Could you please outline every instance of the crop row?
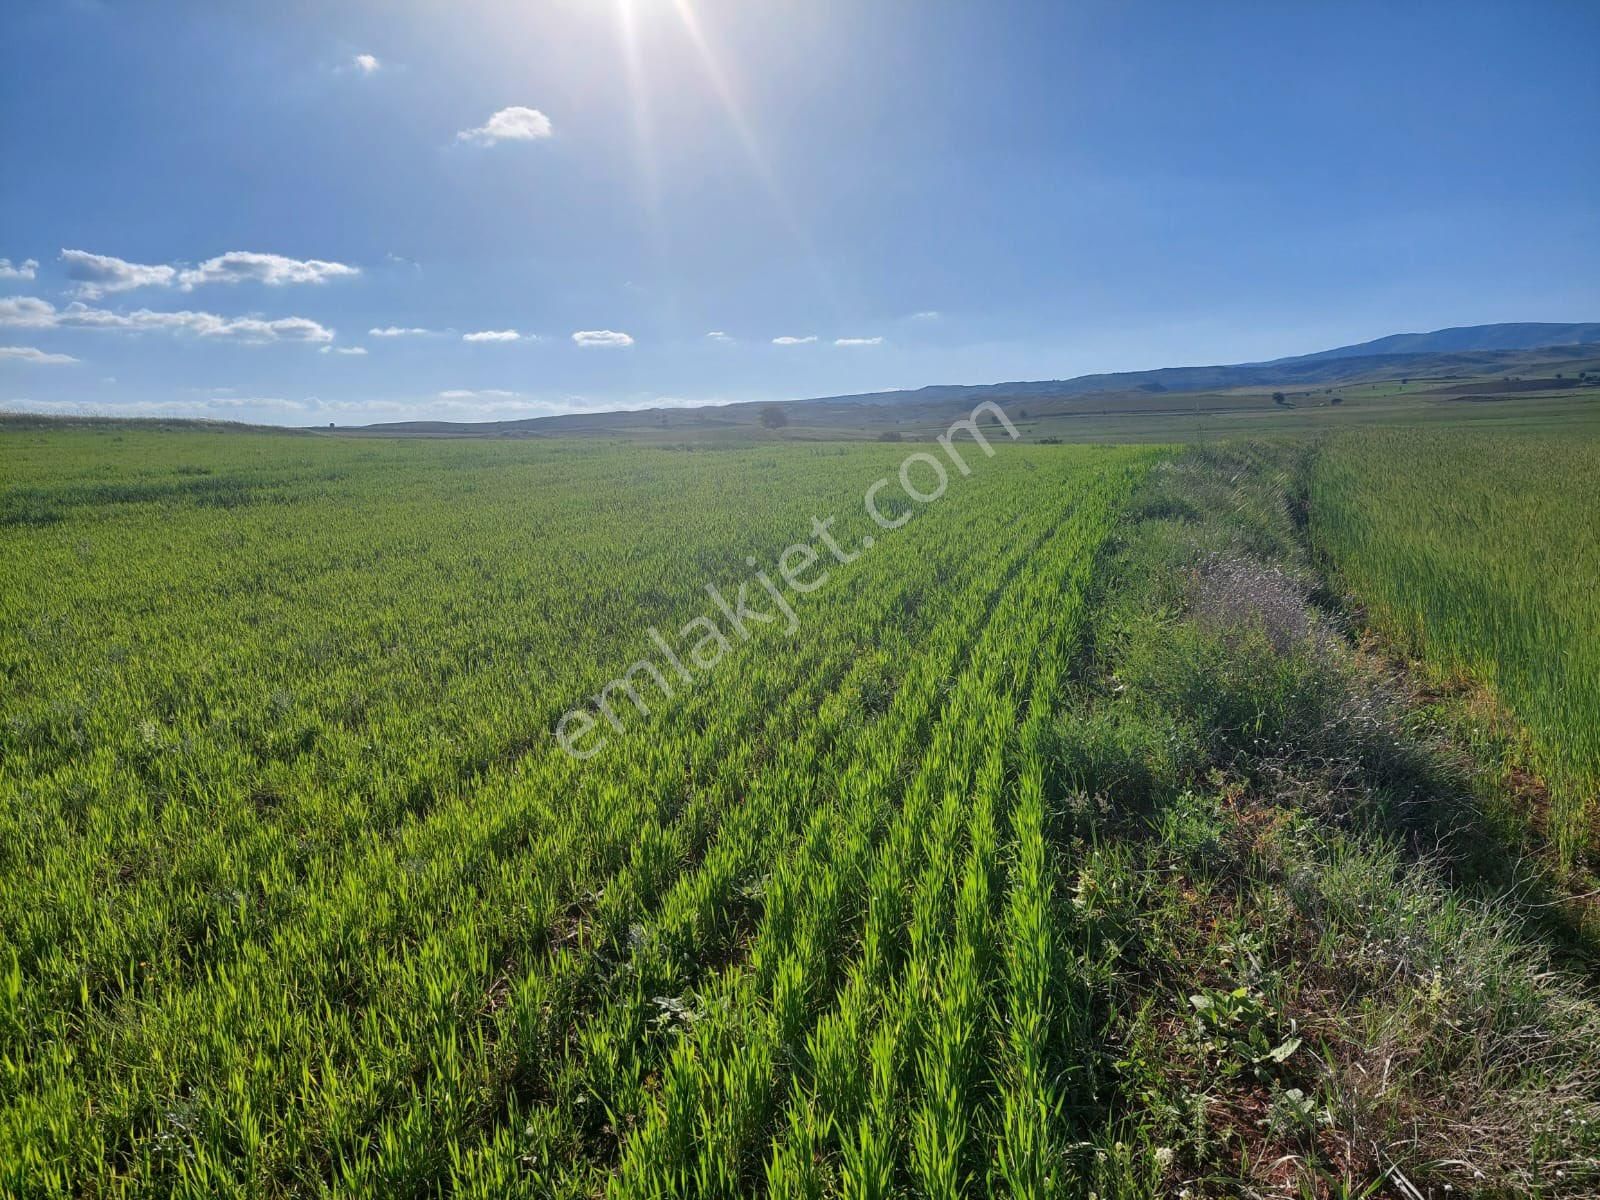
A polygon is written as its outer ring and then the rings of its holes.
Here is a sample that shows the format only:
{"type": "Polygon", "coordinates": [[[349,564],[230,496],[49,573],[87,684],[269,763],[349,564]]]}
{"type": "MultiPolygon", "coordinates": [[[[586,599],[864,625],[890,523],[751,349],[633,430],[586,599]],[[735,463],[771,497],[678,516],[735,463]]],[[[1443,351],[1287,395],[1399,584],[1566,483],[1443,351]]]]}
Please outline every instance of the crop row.
{"type": "Polygon", "coordinates": [[[831,512],[846,546],[867,532],[859,490],[899,456],[885,447],[717,451],[144,437],[146,471],[119,482],[128,455],[81,434],[24,456],[27,503],[56,517],[0,528],[0,663],[8,684],[0,748],[0,972],[0,1187],[26,1194],[354,1194],[649,1191],[657,1168],[730,1195],[823,1171],[834,1187],[871,1176],[976,1183],[981,1145],[1002,1145],[1007,1179],[1045,1172],[1061,1069],[1036,1031],[1060,1027],[1056,914],[1044,837],[1038,724],[1070,652],[1092,555],[1145,453],[1018,448],[989,462],[803,603],[797,634],[766,633],[582,765],[550,744],[555,716],[641,652],[644,631],[697,613],[704,583],[733,579],[831,512]],[[894,1030],[893,1121],[873,1124],[867,1057],[894,1030]],[[819,1110],[819,1061],[864,1086],[856,1109],[819,1110]],[[227,479],[243,499],[223,508],[168,480],[227,479]]]}

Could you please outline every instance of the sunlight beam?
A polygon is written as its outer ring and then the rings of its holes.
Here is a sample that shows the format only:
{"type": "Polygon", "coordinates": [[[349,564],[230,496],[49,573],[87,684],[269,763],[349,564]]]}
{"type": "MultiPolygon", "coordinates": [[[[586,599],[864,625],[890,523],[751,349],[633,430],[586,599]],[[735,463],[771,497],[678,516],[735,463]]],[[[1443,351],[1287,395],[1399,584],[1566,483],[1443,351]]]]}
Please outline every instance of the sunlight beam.
{"type": "Polygon", "coordinates": [[[808,262],[826,299],[837,310],[839,306],[833,283],[807,231],[796,213],[751,124],[745,114],[744,109],[704,32],[690,0],[674,0],[674,4],[684,27],[695,47],[705,72],[741,142],[754,173],[768,192],[776,212],[808,262]]]}

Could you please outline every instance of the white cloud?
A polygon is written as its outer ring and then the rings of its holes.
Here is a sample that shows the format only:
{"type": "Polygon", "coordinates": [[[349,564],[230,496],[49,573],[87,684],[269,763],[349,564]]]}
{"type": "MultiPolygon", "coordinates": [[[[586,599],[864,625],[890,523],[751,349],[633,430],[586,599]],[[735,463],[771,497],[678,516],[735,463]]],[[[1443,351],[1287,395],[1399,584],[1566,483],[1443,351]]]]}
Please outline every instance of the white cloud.
{"type": "Polygon", "coordinates": [[[270,286],[302,284],[322,284],[332,279],[353,277],[360,274],[360,269],[343,263],[315,259],[299,260],[275,254],[243,251],[231,251],[201,263],[199,267],[183,270],[178,276],[179,284],[185,291],[204,284],[254,282],[270,286]]]}
{"type": "Polygon", "coordinates": [[[34,400],[24,397],[19,397],[0,403],[0,412],[78,415],[92,415],[100,410],[80,400],[34,400]]]}
{"type": "Polygon", "coordinates": [[[388,327],[375,327],[368,331],[370,336],[381,338],[393,338],[428,335],[431,331],[425,328],[415,327],[402,327],[390,326],[388,327]]]}
{"type": "Polygon", "coordinates": [[[580,347],[626,347],[634,344],[634,340],[628,333],[609,330],[587,330],[574,332],[571,336],[573,342],[580,347]]]}
{"type": "Polygon", "coordinates": [[[77,400],[17,400],[3,406],[8,411],[120,417],[154,416],[199,419],[213,418],[239,421],[238,409],[252,408],[260,411],[302,415],[319,409],[322,403],[315,398],[299,401],[275,397],[212,397],[206,400],[181,402],[116,400],[96,402],[77,400]]]}
{"type": "Polygon", "coordinates": [[[295,316],[273,319],[250,317],[225,317],[212,313],[192,311],[161,312],[143,309],[125,313],[89,307],[77,301],[59,310],[53,304],[31,296],[0,301],[0,326],[41,329],[76,328],[141,332],[161,331],[252,342],[297,341],[316,343],[332,342],[333,332],[312,319],[295,316]]]}
{"type": "Polygon", "coordinates": [[[857,347],[881,345],[885,340],[881,335],[872,337],[848,337],[835,339],[833,345],[840,347],[857,347]]]}
{"type": "Polygon", "coordinates": [[[329,345],[323,345],[320,353],[335,353],[352,356],[365,356],[369,352],[362,346],[336,347],[329,345]]]}
{"type": "Polygon", "coordinates": [[[10,259],[0,258],[0,279],[10,279],[31,280],[35,278],[38,265],[38,261],[34,259],[29,259],[17,264],[13,264],[10,259]]]}
{"type": "Polygon", "coordinates": [[[910,319],[915,320],[936,320],[941,317],[941,313],[936,310],[924,310],[912,314],[910,319]]]}
{"type": "Polygon", "coordinates": [[[628,400],[598,400],[576,395],[555,398],[512,390],[455,388],[439,392],[427,399],[370,401],[362,403],[356,416],[372,421],[417,419],[478,420],[525,418],[606,411],[627,411],[648,408],[696,406],[703,401],[657,396],[628,400]]]}
{"type": "Polygon", "coordinates": [[[134,263],[112,256],[95,254],[80,250],[63,249],[59,257],[66,265],[67,277],[79,283],[77,294],[88,299],[96,299],[106,294],[126,291],[147,286],[170,286],[178,274],[176,268],[167,265],[134,263]]]}
{"type": "Polygon", "coordinates": [[[379,60],[373,55],[369,53],[362,53],[354,56],[351,64],[363,74],[370,75],[378,71],[381,65],[379,60]]]}
{"type": "Polygon", "coordinates": [[[33,297],[18,297],[0,300],[0,326],[43,329],[55,327],[57,311],[52,303],[33,297]]]}
{"type": "Polygon", "coordinates": [[[720,343],[730,343],[735,340],[728,334],[722,331],[711,331],[704,336],[709,340],[720,343]]]}
{"type": "Polygon", "coordinates": [[[33,347],[25,346],[0,346],[0,361],[7,360],[25,362],[38,365],[61,365],[79,363],[79,359],[65,354],[45,352],[33,347]]]}
{"type": "Polygon", "coordinates": [[[538,110],[522,106],[511,106],[497,111],[481,126],[460,131],[456,136],[458,141],[465,141],[487,146],[503,141],[530,141],[548,138],[552,135],[552,126],[548,117],[538,110]]]}
{"type": "Polygon", "coordinates": [[[77,294],[84,299],[96,299],[108,294],[141,288],[177,286],[186,291],[205,284],[255,282],[270,286],[323,283],[331,279],[358,276],[360,269],[343,263],[315,259],[300,260],[269,253],[231,251],[203,262],[197,267],[180,269],[171,265],[134,263],[116,257],[63,248],[60,258],[67,264],[67,277],[78,282],[77,294]]]}
{"type": "Polygon", "coordinates": [[[507,343],[522,340],[523,335],[516,330],[509,329],[505,330],[488,330],[465,333],[462,337],[462,341],[470,343],[507,343]]]}
{"type": "Polygon", "coordinates": [[[449,389],[437,393],[438,398],[445,400],[460,400],[486,398],[491,399],[509,399],[518,397],[522,394],[515,391],[503,389],[449,389]]]}
{"type": "Polygon", "coordinates": [[[321,407],[321,402],[315,398],[296,400],[278,397],[240,397],[230,396],[212,396],[204,404],[205,408],[228,410],[232,409],[255,408],[264,410],[299,413],[311,412],[321,407]]]}
{"type": "Polygon", "coordinates": [[[382,421],[435,420],[467,421],[522,418],[606,411],[630,411],[649,408],[677,408],[729,402],[729,398],[687,398],[643,392],[624,399],[587,397],[580,395],[546,396],[503,389],[453,389],[426,395],[347,401],[308,396],[300,400],[278,396],[251,397],[225,387],[191,388],[192,396],[180,401],[149,401],[109,398],[92,401],[15,399],[0,404],[2,410],[133,416],[160,416],[252,421],[278,421],[292,425],[362,424],[382,421]]]}
{"type": "Polygon", "coordinates": [[[815,335],[802,336],[786,336],[772,338],[772,344],[780,346],[789,346],[815,343],[818,339],[815,335]]]}

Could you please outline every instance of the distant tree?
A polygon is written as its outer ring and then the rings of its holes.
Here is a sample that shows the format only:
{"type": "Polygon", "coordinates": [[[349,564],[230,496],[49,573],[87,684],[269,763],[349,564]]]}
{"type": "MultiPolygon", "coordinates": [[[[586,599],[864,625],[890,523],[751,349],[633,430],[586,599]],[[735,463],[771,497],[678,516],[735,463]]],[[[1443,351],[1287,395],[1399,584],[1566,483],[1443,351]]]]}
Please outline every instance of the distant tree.
{"type": "Polygon", "coordinates": [[[1272,400],[1274,404],[1281,406],[1287,406],[1286,398],[1284,393],[1280,391],[1275,391],[1272,395],[1272,400]]]}
{"type": "Polygon", "coordinates": [[[1019,417],[1022,419],[1027,419],[1029,415],[1027,409],[1023,409],[1019,411],[1019,417]]]}
{"type": "Polygon", "coordinates": [[[1343,396],[1335,395],[1331,397],[1330,403],[1333,405],[1338,405],[1343,403],[1343,396]]]}
{"type": "Polygon", "coordinates": [[[902,441],[902,436],[900,432],[896,430],[888,430],[879,434],[877,440],[883,442],[898,442],[902,441]]]}
{"type": "Polygon", "coordinates": [[[769,429],[777,429],[788,425],[788,415],[781,406],[774,404],[765,405],[760,411],[759,419],[762,426],[769,429]]]}

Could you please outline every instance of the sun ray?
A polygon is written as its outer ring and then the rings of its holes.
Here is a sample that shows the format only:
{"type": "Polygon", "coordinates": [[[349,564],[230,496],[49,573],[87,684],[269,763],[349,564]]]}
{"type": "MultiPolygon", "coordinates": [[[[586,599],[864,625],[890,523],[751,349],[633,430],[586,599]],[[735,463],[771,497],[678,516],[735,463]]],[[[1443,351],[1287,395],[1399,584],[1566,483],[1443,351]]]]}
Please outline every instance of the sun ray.
{"type": "Polygon", "coordinates": [[[777,214],[807,261],[825,298],[837,310],[839,306],[835,287],[808,231],[790,202],[787,192],[772,165],[727,74],[706,35],[690,0],[674,0],[674,4],[685,30],[695,47],[705,73],[737,134],[754,173],[768,193],[777,214]]]}
{"type": "Polygon", "coordinates": [[[636,161],[643,198],[644,221],[658,265],[664,258],[667,248],[661,201],[660,176],[655,134],[655,125],[640,47],[634,0],[617,0],[617,24],[631,106],[636,161]]]}

